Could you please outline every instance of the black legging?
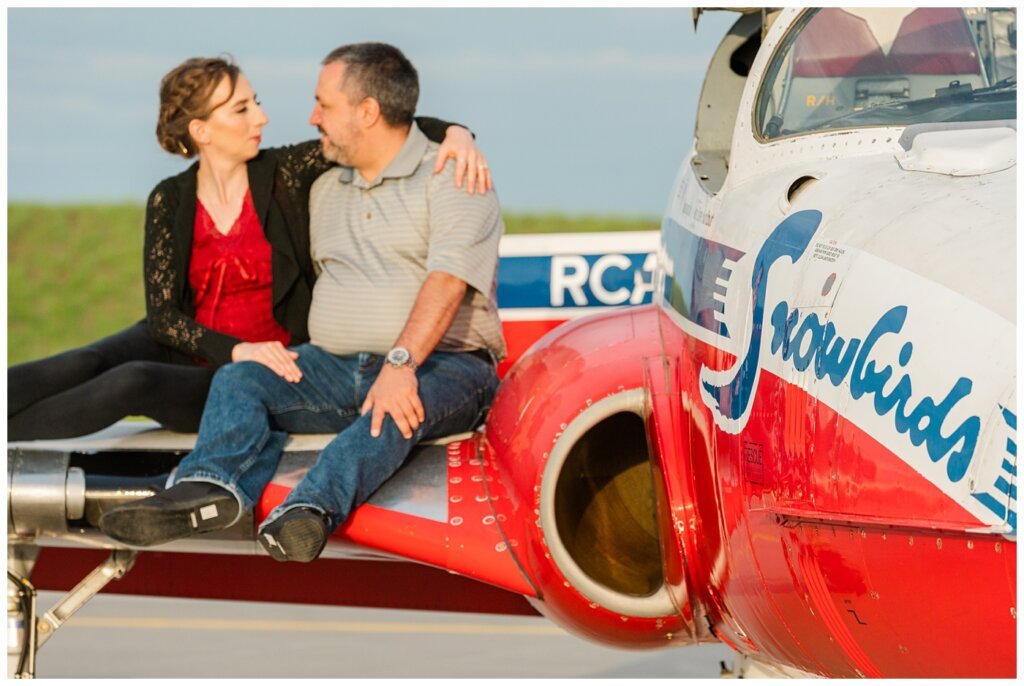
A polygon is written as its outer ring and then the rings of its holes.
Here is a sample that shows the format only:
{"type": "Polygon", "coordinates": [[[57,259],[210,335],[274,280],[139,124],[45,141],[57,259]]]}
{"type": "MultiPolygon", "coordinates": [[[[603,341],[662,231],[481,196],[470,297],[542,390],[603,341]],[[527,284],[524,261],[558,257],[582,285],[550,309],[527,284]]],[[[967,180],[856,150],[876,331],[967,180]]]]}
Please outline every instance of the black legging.
{"type": "Polygon", "coordinates": [[[8,368],[8,441],[66,438],[98,431],[129,415],[145,415],[174,431],[197,432],[214,369],[200,365],[187,356],[154,341],[142,322],[100,341],[44,359],[8,368]]]}

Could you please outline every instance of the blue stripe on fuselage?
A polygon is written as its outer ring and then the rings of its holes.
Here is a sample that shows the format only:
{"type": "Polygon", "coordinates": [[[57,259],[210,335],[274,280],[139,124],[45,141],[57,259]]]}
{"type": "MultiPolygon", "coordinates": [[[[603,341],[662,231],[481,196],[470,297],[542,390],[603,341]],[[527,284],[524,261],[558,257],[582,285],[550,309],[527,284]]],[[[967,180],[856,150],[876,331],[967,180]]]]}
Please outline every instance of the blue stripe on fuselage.
{"type": "Polygon", "coordinates": [[[735,248],[698,236],[671,219],[665,217],[662,227],[662,236],[673,273],[666,274],[664,288],[666,303],[685,318],[721,336],[730,337],[726,324],[715,318],[714,312],[724,313],[724,303],[714,298],[714,293],[726,296],[726,287],[717,283],[718,278],[727,281],[731,276],[731,270],[724,265],[726,260],[737,262],[745,253],[735,248]]]}

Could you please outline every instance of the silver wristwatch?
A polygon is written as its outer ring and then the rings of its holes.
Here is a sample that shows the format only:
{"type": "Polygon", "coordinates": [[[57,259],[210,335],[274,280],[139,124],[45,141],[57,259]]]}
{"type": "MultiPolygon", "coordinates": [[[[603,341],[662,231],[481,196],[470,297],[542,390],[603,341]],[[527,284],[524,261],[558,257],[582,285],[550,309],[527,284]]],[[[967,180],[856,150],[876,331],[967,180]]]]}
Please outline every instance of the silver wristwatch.
{"type": "Polygon", "coordinates": [[[405,347],[395,347],[389,351],[386,357],[386,362],[394,368],[398,368],[406,366],[413,370],[417,369],[417,365],[410,352],[405,347]]]}

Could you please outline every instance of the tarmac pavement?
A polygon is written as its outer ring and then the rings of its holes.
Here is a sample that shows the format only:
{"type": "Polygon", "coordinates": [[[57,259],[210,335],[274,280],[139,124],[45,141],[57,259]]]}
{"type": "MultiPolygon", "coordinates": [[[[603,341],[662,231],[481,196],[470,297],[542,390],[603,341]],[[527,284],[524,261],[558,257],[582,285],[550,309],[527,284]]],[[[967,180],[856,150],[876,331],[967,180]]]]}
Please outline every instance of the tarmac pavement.
{"type": "MultiPolygon", "coordinates": [[[[90,602],[44,645],[37,656],[38,678],[163,678],[216,677],[239,678],[539,678],[671,678],[718,677],[721,661],[731,661],[732,652],[721,643],[649,652],[606,648],[569,635],[543,618],[259,603],[100,595],[90,602]]],[[[57,601],[58,593],[40,592],[38,602],[40,615],[57,601]]]]}

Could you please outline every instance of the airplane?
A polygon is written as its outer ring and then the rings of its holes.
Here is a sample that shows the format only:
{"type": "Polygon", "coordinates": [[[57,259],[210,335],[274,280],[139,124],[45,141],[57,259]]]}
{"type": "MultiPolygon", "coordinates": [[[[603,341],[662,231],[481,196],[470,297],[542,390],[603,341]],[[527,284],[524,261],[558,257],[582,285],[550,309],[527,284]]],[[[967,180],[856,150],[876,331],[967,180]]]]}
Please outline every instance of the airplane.
{"type": "Polygon", "coordinates": [[[424,445],[333,537],[321,559],[307,565],[276,564],[255,543],[255,526],[296,484],[330,436],[292,436],[277,473],[254,511],[231,529],[142,551],[125,549],[102,535],[95,525],[105,506],[158,491],[195,438],[127,421],[89,438],[8,446],[9,675],[32,676],[37,648],[97,591],[177,596],[543,615],[577,636],[620,647],[671,648],[720,641],[736,651],[731,676],[922,677],[1016,677],[1016,11],[1008,8],[907,8],[743,9],[711,59],[699,101],[694,143],[673,184],[660,232],[611,236],[505,237],[499,269],[499,303],[511,354],[485,424],[476,431],[424,445]],[[66,589],[78,586],[39,618],[33,588],[66,589]]]}

